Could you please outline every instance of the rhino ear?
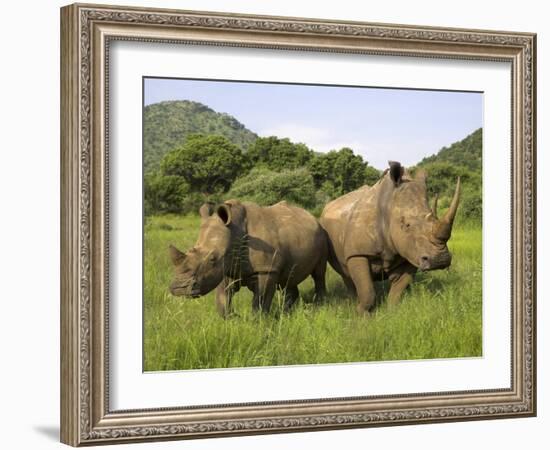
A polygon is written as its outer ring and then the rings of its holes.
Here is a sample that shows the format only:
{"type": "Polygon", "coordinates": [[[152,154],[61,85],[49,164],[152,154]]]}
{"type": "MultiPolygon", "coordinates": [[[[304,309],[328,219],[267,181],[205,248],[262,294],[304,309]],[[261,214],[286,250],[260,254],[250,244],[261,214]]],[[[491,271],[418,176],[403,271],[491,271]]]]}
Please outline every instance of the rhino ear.
{"type": "Polygon", "coordinates": [[[226,203],[219,205],[216,212],[222,221],[226,226],[230,225],[232,221],[232,216],[231,205],[227,203],[226,203]]]}
{"type": "Polygon", "coordinates": [[[210,202],[206,202],[200,207],[199,212],[201,219],[205,219],[209,217],[214,213],[215,207],[214,203],[210,202]]]}
{"type": "Polygon", "coordinates": [[[174,265],[179,265],[185,258],[185,254],[183,253],[174,246],[170,244],[169,249],[169,253],[171,260],[174,265]]]}
{"type": "Polygon", "coordinates": [[[388,163],[390,167],[389,172],[390,172],[390,176],[396,186],[400,185],[401,183],[404,172],[404,169],[399,162],[393,161],[388,161],[388,163]]]}

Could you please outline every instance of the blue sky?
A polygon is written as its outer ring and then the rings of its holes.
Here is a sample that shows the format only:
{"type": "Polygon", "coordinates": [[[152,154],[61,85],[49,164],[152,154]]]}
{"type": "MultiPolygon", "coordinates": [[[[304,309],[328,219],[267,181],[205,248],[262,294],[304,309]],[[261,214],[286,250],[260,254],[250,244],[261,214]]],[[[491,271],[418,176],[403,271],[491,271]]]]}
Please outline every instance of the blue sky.
{"type": "Polygon", "coordinates": [[[219,112],[224,112],[233,116],[249,129],[261,136],[287,137],[294,142],[303,142],[314,150],[323,152],[344,147],[350,147],[372,165],[380,169],[386,168],[388,160],[396,160],[407,166],[415,164],[424,157],[436,153],[440,148],[462,139],[482,125],[483,117],[483,97],[481,93],[357,87],[344,87],[242,82],[165,79],[146,78],[144,82],[144,105],[170,100],[191,100],[200,102],[219,112]]]}

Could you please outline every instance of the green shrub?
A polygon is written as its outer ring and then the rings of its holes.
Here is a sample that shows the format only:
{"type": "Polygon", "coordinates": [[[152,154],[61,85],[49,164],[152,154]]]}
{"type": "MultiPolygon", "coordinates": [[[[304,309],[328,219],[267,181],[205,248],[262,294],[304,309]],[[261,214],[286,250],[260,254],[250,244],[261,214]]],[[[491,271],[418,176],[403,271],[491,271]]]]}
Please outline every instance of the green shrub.
{"type": "MultiPolygon", "coordinates": [[[[334,191],[332,194],[332,198],[345,194],[358,188],[366,183],[366,173],[367,164],[360,155],[355,155],[352,149],[348,148],[343,148],[337,151],[334,150],[327,153],[318,154],[309,162],[309,169],[313,178],[316,188],[320,188],[328,181],[332,184],[334,191]]],[[[368,172],[369,178],[372,178],[372,172],[368,172]]]]}
{"type": "Polygon", "coordinates": [[[282,139],[274,136],[268,137],[260,137],[248,148],[247,155],[253,165],[257,167],[263,167],[273,171],[294,170],[302,167],[310,161],[313,156],[313,152],[304,144],[300,143],[293,143],[287,138],[282,139]]]}
{"type": "Polygon", "coordinates": [[[226,137],[213,135],[209,136],[195,135],[189,135],[184,145],[171,151],[165,155],[161,162],[161,174],[182,177],[190,186],[192,191],[210,194],[221,192],[227,192],[234,180],[249,168],[249,163],[247,158],[239,147],[231,143],[226,137]]]}
{"type": "Polygon", "coordinates": [[[457,215],[458,215],[457,219],[461,222],[474,221],[481,224],[482,218],[482,197],[481,186],[477,187],[473,186],[467,186],[462,190],[461,201],[457,215]]]}
{"type": "Polygon", "coordinates": [[[182,211],[184,214],[193,213],[197,213],[202,205],[207,202],[220,203],[222,200],[222,193],[209,194],[205,194],[196,192],[190,192],[183,198],[182,203],[182,211]]]}
{"type": "Polygon", "coordinates": [[[316,202],[315,191],[313,180],[310,173],[305,169],[287,170],[280,172],[276,172],[263,168],[255,168],[248,174],[236,180],[226,197],[242,200],[252,201],[260,205],[271,205],[283,200],[308,208],[314,207],[316,202]]]}
{"type": "Polygon", "coordinates": [[[163,175],[157,172],[145,176],[144,195],[144,212],[146,216],[157,214],[166,214],[171,213],[178,214],[197,213],[201,205],[208,201],[217,202],[221,201],[221,193],[211,194],[197,192],[193,192],[185,181],[180,177],[172,175],[163,175]]]}
{"type": "Polygon", "coordinates": [[[183,201],[189,192],[189,187],[183,178],[176,176],[164,176],[157,172],[144,176],[144,209],[145,215],[149,215],[157,213],[176,213],[183,212],[183,201]]]}
{"type": "Polygon", "coordinates": [[[380,178],[382,174],[382,172],[375,168],[371,166],[366,166],[364,172],[364,184],[368,184],[370,186],[374,185],[380,178]]]}

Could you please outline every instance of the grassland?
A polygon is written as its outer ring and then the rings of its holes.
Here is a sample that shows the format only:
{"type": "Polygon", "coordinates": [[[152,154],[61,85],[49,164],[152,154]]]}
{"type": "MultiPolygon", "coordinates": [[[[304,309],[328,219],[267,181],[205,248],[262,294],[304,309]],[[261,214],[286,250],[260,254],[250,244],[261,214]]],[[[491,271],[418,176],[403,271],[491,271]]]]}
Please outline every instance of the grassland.
{"type": "Polygon", "coordinates": [[[329,266],[327,275],[328,298],[322,303],[313,303],[313,284],[311,277],[300,285],[301,298],[290,314],[281,312],[282,295],[278,293],[270,315],[257,315],[251,312],[251,293],[245,288],[235,295],[233,305],[238,317],[222,320],[216,312],[213,292],[199,299],[184,299],[172,296],[167,289],[173,273],[167,252],[168,244],[174,244],[184,251],[193,245],[198,234],[199,217],[190,215],[181,217],[163,216],[148,218],[145,227],[144,254],[144,370],[151,371],[261,366],[443,358],[480,356],[482,352],[482,262],[481,228],[470,225],[455,225],[449,247],[454,256],[451,269],[418,274],[414,283],[404,296],[402,304],[394,308],[388,308],[384,300],[388,289],[388,285],[380,283],[377,294],[378,307],[370,317],[359,317],[355,311],[355,300],[349,297],[340,278],[329,266]]]}

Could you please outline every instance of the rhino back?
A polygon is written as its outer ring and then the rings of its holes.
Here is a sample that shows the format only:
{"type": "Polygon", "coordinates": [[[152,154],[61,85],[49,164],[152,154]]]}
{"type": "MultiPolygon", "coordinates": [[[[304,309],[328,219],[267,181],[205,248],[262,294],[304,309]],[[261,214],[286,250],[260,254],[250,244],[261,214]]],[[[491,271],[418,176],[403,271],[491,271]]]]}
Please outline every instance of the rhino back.
{"type": "Polygon", "coordinates": [[[324,208],[320,221],[328,235],[333,255],[345,273],[346,259],[356,255],[375,255],[381,252],[382,241],[379,235],[378,218],[378,206],[377,201],[381,185],[377,183],[374,187],[364,186],[332,201],[324,208]]]}
{"type": "Polygon", "coordinates": [[[269,270],[276,271],[280,274],[282,284],[288,282],[299,283],[311,273],[321,256],[326,256],[327,251],[325,234],[315,218],[308,212],[303,209],[290,205],[284,201],[269,207],[261,207],[254,204],[245,204],[247,211],[247,227],[250,261],[255,271],[269,270]]]}

